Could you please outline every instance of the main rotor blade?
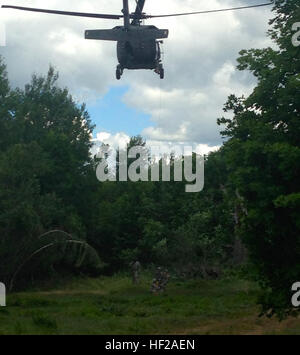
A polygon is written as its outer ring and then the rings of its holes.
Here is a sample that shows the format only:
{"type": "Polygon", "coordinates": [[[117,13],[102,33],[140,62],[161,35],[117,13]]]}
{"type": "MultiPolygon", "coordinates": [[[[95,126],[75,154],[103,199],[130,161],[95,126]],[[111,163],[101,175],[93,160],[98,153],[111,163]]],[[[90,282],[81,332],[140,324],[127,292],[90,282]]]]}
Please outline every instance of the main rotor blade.
{"type": "Polygon", "coordinates": [[[85,17],[93,18],[110,19],[115,19],[117,20],[123,18],[123,15],[100,14],[92,13],[87,13],[73,12],[65,11],[51,10],[34,8],[24,7],[5,5],[0,6],[3,8],[8,8],[26,11],[36,12],[43,13],[72,16],[85,17]]]}
{"type": "Polygon", "coordinates": [[[247,9],[272,5],[273,3],[269,2],[271,3],[267,3],[256,5],[247,6],[231,8],[214,10],[200,11],[196,12],[184,13],[173,14],[159,15],[144,15],[143,18],[156,18],[169,17],[182,16],[191,15],[202,14],[213,13],[229,11],[238,10],[247,9]]]}
{"type": "Polygon", "coordinates": [[[146,0],[136,0],[136,5],[137,3],[135,12],[136,14],[140,14],[144,11],[143,10],[145,3],[146,0]]]}
{"type": "Polygon", "coordinates": [[[132,25],[136,25],[139,24],[140,20],[142,17],[143,10],[145,3],[146,0],[135,0],[136,2],[136,8],[134,13],[130,15],[133,17],[132,25]]]}

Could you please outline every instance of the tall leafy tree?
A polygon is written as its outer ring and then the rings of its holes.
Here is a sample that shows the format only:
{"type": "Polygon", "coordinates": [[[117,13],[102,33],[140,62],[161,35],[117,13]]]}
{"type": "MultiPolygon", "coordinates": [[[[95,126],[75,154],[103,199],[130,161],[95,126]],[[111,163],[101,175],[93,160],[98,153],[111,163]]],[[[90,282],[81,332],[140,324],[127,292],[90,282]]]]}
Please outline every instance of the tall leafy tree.
{"type": "Polygon", "coordinates": [[[241,50],[238,68],[242,70],[250,70],[257,79],[257,84],[249,98],[230,96],[225,106],[225,111],[233,111],[234,115],[233,119],[219,119],[219,124],[226,125],[222,135],[229,138],[224,147],[231,180],[238,196],[237,201],[242,207],[243,215],[240,232],[249,249],[251,260],[255,268],[255,275],[261,284],[263,291],[260,301],[264,313],[271,315],[276,314],[281,317],[294,312],[291,302],[291,287],[294,282],[299,281],[300,269],[300,193],[299,189],[300,171],[300,48],[292,45],[292,25],[300,19],[300,5],[298,0],[275,0],[274,4],[275,18],[270,21],[269,35],[275,43],[276,48],[241,50]]]}
{"type": "Polygon", "coordinates": [[[19,89],[11,90],[7,78],[5,64],[1,60],[0,67],[0,228],[0,278],[9,284],[21,264],[23,274],[35,261],[35,268],[31,268],[31,275],[35,273],[42,277],[47,277],[50,265],[66,262],[66,255],[78,265],[82,266],[86,258],[90,257],[90,267],[101,267],[95,253],[86,247],[85,239],[89,220],[84,218],[91,214],[89,209],[95,202],[89,187],[95,185],[94,165],[90,155],[92,126],[84,106],[78,106],[73,100],[67,89],[61,89],[57,84],[57,75],[51,67],[46,77],[33,76],[31,83],[27,85],[24,90],[19,89]],[[78,243],[73,242],[73,248],[67,253],[58,253],[56,246],[62,245],[64,240],[56,234],[47,234],[48,239],[39,237],[53,229],[61,229],[69,239],[77,239],[78,243]],[[35,257],[26,262],[29,256],[39,250],[43,251],[48,242],[45,254],[41,253],[39,263],[35,257]],[[49,249],[57,251],[50,256],[49,249]]]}
{"type": "Polygon", "coordinates": [[[6,70],[6,66],[1,56],[0,57],[0,150],[6,149],[9,143],[10,129],[9,130],[10,120],[10,115],[11,117],[10,110],[11,108],[10,89],[6,70]]]}

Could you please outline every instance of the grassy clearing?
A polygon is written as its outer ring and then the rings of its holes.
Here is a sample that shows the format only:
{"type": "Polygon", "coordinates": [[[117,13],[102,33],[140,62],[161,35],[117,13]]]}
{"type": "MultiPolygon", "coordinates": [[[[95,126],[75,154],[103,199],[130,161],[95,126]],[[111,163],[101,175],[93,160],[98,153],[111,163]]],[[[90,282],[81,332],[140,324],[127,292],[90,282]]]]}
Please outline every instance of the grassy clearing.
{"type": "Polygon", "coordinates": [[[300,319],[290,319],[280,323],[275,319],[257,318],[259,311],[254,302],[259,291],[255,284],[246,281],[234,279],[228,279],[213,281],[196,280],[183,282],[174,280],[170,283],[165,294],[155,296],[149,293],[151,280],[148,276],[143,277],[139,286],[133,286],[129,277],[122,276],[117,276],[109,278],[71,280],[63,287],[57,287],[50,290],[36,290],[29,292],[9,294],[7,298],[7,308],[0,308],[0,334],[300,334],[300,319]]]}

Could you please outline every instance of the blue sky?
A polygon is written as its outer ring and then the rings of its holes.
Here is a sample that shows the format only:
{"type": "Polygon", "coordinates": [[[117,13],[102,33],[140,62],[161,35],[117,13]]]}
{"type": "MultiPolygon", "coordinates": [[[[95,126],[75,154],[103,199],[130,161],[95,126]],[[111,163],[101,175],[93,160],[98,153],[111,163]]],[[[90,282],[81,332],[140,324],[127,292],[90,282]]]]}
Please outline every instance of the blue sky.
{"type": "Polygon", "coordinates": [[[96,126],[94,133],[95,139],[97,132],[104,131],[112,134],[116,134],[119,132],[123,132],[130,136],[138,135],[147,127],[150,125],[150,115],[145,114],[136,109],[130,107],[123,102],[122,97],[129,89],[126,85],[121,87],[112,87],[105,96],[94,103],[87,105],[87,109],[90,115],[92,121],[96,126]]]}

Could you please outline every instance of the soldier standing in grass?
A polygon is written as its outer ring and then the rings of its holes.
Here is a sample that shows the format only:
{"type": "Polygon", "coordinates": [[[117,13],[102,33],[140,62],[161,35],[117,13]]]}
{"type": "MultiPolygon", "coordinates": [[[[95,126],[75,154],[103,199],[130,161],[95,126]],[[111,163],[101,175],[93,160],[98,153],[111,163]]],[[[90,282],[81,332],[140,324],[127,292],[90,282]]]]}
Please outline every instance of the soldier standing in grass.
{"type": "Polygon", "coordinates": [[[132,262],[131,266],[132,272],[132,276],[133,284],[138,284],[140,280],[140,275],[141,265],[139,261],[134,261],[136,262],[132,262]]]}

